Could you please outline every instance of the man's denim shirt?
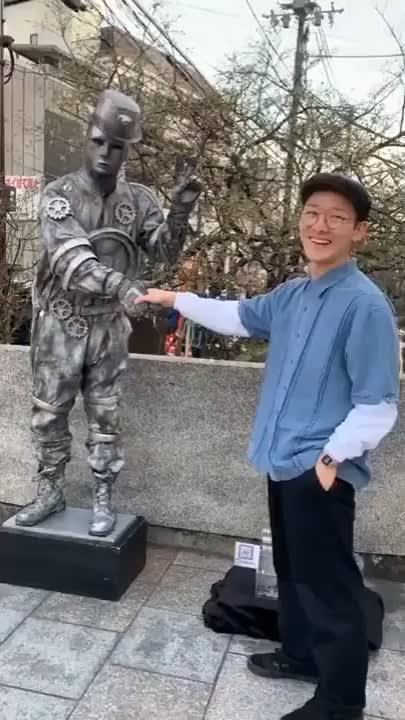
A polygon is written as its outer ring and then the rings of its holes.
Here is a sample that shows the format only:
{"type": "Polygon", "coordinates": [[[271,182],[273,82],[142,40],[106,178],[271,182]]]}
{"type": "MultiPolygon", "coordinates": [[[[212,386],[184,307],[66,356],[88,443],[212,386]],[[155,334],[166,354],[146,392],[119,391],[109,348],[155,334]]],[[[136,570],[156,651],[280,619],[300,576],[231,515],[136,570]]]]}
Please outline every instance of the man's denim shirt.
{"type": "MultiPolygon", "coordinates": [[[[317,279],[294,279],[283,284],[270,293],[240,303],[240,320],[251,335],[269,340],[270,345],[262,388],[248,456],[260,472],[268,473],[274,481],[290,480],[313,467],[332,433],[356,404],[377,404],[383,402],[397,402],[399,398],[399,340],[397,326],[392,306],[382,292],[357,267],[356,263],[350,262],[317,279]]],[[[369,472],[365,456],[345,461],[339,468],[339,477],[359,488],[368,483],[369,472]]]]}

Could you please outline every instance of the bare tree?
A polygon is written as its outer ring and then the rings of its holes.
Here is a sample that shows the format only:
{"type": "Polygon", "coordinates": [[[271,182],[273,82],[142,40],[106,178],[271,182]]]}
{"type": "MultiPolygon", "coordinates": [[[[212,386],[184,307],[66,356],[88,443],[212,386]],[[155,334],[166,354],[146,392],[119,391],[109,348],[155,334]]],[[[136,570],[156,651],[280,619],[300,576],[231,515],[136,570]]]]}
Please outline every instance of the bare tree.
{"type": "MultiPolygon", "coordinates": [[[[66,88],[60,101],[60,113],[82,120],[84,126],[97,94],[107,86],[116,86],[137,98],[142,106],[144,118],[144,138],[129,157],[126,170],[129,179],[143,182],[155,189],[164,203],[168,201],[173,184],[177,158],[186,156],[195,158],[204,183],[204,194],[192,224],[189,241],[180,267],[155,273],[155,281],[202,291],[255,292],[269,288],[304,269],[297,237],[281,237],[281,219],[292,78],[286,70],[287,59],[276,53],[265,37],[247,55],[230,59],[215,87],[211,87],[197,72],[162,46],[146,22],[141,23],[139,38],[131,37],[118,23],[102,28],[101,16],[94,12],[81,34],[80,43],[71,41],[67,26],[61,26],[68,57],[54,73],[66,88]]],[[[333,170],[351,174],[365,182],[373,197],[374,205],[369,243],[361,257],[361,266],[388,290],[404,320],[405,271],[403,238],[405,229],[404,195],[405,96],[402,71],[381,79],[381,88],[364,104],[349,104],[332,89],[319,95],[308,80],[298,109],[293,200],[293,214],[299,214],[298,188],[303,179],[320,170],[333,170]],[[400,117],[389,117],[385,110],[387,97],[402,88],[404,100],[400,117]]]]}

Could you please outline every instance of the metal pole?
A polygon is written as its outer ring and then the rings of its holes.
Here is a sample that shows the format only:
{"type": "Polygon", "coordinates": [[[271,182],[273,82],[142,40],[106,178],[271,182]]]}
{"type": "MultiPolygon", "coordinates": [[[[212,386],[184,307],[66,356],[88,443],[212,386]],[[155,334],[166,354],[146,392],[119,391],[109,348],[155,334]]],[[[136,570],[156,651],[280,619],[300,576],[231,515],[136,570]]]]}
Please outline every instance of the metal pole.
{"type": "Polygon", "coordinates": [[[289,120],[289,132],[287,144],[287,156],[285,176],[285,183],[281,231],[282,239],[287,241],[291,233],[291,208],[293,195],[294,167],[294,156],[297,145],[297,131],[299,107],[304,95],[304,66],[306,46],[308,41],[309,23],[311,19],[318,28],[322,23],[326,13],[332,23],[335,14],[343,12],[343,9],[336,9],[332,1],[329,10],[324,10],[316,0],[293,0],[289,2],[281,2],[282,14],[276,14],[273,10],[269,16],[265,15],[266,19],[270,19],[275,28],[281,21],[284,28],[289,28],[292,17],[298,18],[298,28],[296,44],[292,96],[289,120]]]}
{"type": "Polygon", "coordinates": [[[4,100],[5,70],[5,55],[4,40],[5,36],[4,29],[4,0],[0,0],[0,297],[7,281],[6,248],[6,210],[7,198],[5,184],[5,123],[4,100]]]}
{"type": "Polygon", "coordinates": [[[298,17],[298,27],[295,56],[293,83],[291,107],[290,112],[289,131],[285,177],[285,185],[283,206],[282,227],[282,238],[287,240],[290,233],[291,225],[291,207],[293,191],[294,169],[294,158],[297,141],[297,134],[298,114],[300,102],[303,94],[303,74],[305,54],[306,38],[306,7],[294,10],[298,17]]]}

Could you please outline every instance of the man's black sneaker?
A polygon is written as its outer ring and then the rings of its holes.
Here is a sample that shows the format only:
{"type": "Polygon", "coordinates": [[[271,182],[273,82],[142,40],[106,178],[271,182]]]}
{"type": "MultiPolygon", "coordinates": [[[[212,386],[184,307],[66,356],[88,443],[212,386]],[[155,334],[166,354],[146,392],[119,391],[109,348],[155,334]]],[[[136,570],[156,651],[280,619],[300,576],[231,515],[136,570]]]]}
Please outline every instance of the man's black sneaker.
{"type": "Polygon", "coordinates": [[[261,677],[276,679],[291,679],[314,683],[318,682],[318,676],[316,668],[314,664],[305,662],[301,662],[290,658],[280,649],[276,649],[274,652],[262,654],[253,654],[248,659],[248,667],[251,672],[261,677]]]}
{"type": "Polygon", "coordinates": [[[302,706],[287,714],[282,717],[281,720],[363,720],[363,711],[360,709],[345,709],[339,712],[327,712],[320,702],[316,695],[302,706]]]}

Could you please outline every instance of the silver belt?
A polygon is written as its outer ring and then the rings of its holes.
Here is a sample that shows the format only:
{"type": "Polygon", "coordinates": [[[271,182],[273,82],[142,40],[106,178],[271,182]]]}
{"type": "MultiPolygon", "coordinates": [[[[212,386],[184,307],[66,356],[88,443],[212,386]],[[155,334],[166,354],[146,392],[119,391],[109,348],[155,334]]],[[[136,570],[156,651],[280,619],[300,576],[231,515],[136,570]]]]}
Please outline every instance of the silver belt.
{"type": "Polygon", "coordinates": [[[116,302],[110,304],[103,307],[99,306],[73,306],[74,313],[83,316],[105,315],[116,314],[119,312],[123,312],[123,307],[120,302],[116,302]],[[76,311],[79,310],[79,313],[76,311]]]}
{"type": "Polygon", "coordinates": [[[39,296],[38,303],[41,309],[52,314],[57,319],[62,323],[67,334],[75,338],[80,339],[87,336],[89,329],[88,323],[85,317],[96,316],[115,315],[124,311],[121,303],[113,301],[103,305],[81,306],[71,302],[66,296],[60,294],[50,302],[39,296]]]}

